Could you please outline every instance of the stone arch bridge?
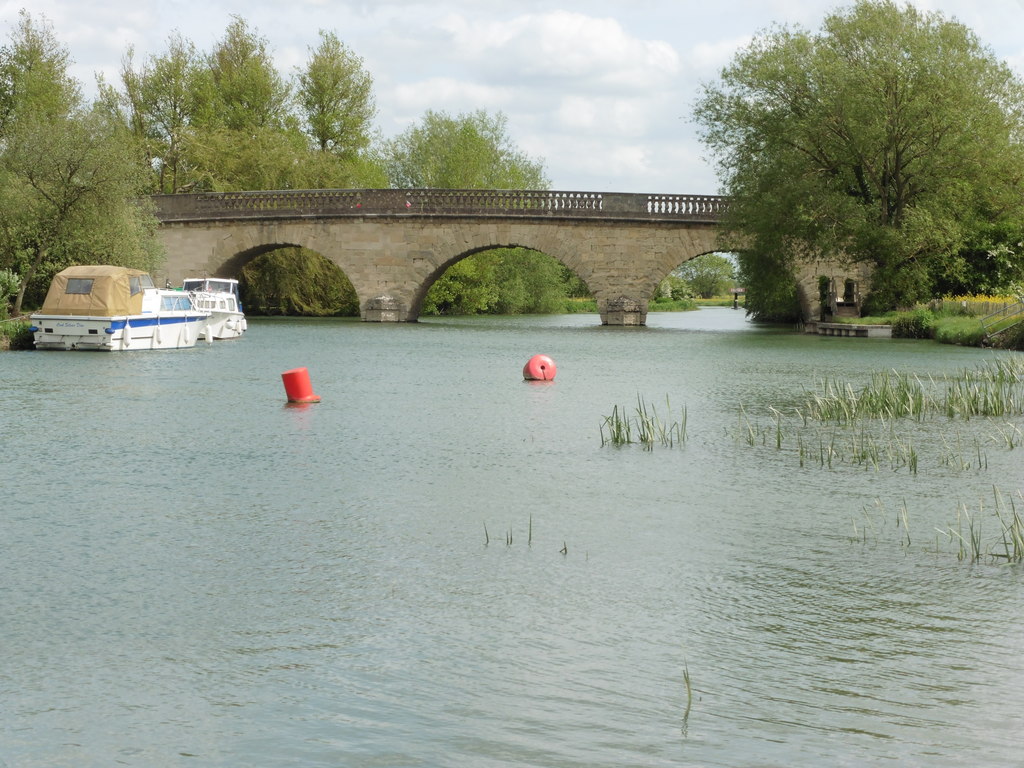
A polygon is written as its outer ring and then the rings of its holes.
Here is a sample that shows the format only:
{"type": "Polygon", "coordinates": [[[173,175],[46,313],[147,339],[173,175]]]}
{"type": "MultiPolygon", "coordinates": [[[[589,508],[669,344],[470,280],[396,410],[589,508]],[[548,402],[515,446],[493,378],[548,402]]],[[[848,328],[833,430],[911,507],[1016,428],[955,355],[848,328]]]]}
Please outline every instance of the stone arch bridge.
{"type": "Polygon", "coordinates": [[[523,247],[543,252],[559,260],[583,280],[595,297],[603,325],[644,325],[648,302],[660,281],[681,263],[715,250],[716,224],[725,206],[724,197],[708,196],[540,191],[431,190],[363,189],[186,194],[154,196],[160,235],[168,256],[164,268],[156,277],[178,285],[183,278],[197,276],[237,276],[243,266],[256,256],[281,247],[298,246],[318,252],[336,264],[353,283],[365,321],[389,322],[416,321],[429,287],[449,266],[473,253],[500,247],[523,247]]]}

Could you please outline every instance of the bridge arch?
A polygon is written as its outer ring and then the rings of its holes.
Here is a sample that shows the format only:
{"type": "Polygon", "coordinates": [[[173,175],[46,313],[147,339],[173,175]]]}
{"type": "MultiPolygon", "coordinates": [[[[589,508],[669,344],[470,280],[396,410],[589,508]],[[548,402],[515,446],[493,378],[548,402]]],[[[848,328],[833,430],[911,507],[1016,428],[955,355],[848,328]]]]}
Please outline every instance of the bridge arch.
{"type": "Polygon", "coordinates": [[[410,309],[410,319],[416,319],[421,315],[428,293],[435,283],[449,270],[455,265],[469,257],[484,253],[506,249],[520,249],[544,255],[571,270],[586,286],[592,294],[594,290],[576,270],[573,258],[560,258],[558,254],[553,254],[529,242],[499,242],[494,244],[473,246],[448,258],[442,258],[434,271],[428,275],[412,298],[410,309]]]}

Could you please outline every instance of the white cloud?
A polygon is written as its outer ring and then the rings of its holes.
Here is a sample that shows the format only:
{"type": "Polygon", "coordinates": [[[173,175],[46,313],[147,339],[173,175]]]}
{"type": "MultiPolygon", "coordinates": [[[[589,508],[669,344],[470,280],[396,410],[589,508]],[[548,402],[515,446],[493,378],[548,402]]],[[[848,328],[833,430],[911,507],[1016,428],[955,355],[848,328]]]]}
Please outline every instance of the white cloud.
{"type": "Polygon", "coordinates": [[[471,20],[463,16],[449,15],[439,25],[449,36],[454,55],[465,62],[473,62],[474,70],[486,78],[507,82],[547,83],[556,86],[569,82],[582,88],[624,90],[646,87],[665,81],[679,70],[679,56],[667,42],[642,40],[628,34],[617,19],[595,18],[578,13],[555,11],[550,13],[522,15],[508,20],[471,20]]]}

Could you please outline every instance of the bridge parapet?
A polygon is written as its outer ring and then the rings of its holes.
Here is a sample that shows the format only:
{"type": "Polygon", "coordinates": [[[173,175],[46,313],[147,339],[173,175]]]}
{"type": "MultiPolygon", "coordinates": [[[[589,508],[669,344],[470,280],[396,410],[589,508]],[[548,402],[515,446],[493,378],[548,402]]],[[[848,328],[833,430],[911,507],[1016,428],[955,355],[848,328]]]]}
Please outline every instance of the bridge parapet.
{"type": "Polygon", "coordinates": [[[251,191],[153,196],[158,218],[164,222],[212,220],[216,219],[420,215],[593,218],[637,220],[680,220],[700,222],[717,222],[726,209],[726,198],[719,196],[695,195],[577,192],[533,190],[351,189],[337,190],[251,191]]]}

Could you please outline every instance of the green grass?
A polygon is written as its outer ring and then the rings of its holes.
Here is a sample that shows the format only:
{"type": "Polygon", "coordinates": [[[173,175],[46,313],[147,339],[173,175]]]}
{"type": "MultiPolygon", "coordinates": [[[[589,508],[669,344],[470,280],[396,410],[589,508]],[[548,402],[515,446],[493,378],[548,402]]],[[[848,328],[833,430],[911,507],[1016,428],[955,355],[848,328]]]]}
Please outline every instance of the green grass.
{"type": "Polygon", "coordinates": [[[981,346],[986,334],[979,318],[964,316],[937,317],[933,330],[935,340],[942,343],[965,346],[981,346]]]}
{"type": "Polygon", "coordinates": [[[673,299],[665,297],[659,297],[648,302],[648,312],[663,311],[692,311],[700,308],[694,299],[673,299]]]}
{"type": "Polygon", "coordinates": [[[598,313],[596,300],[591,298],[566,298],[564,308],[565,313],[598,313]]]}
{"type": "Polygon", "coordinates": [[[869,325],[891,325],[896,314],[894,311],[883,315],[856,317],[840,317],[832,318],[829,322],[846,324],[869,325]]]}
{"type": "MultiPolygon", "coordinates": [[[[695,298],[691,300],[700,306],[713,306],[718,307],[722,306],[731,307],[734,305],[734,299],[732,295],[727,296],[721,296],[709,298],[695,298]]],[[[743,308],[745,305],[745,294],[740,294],[738,301],[738,307],[743,308]]]]}

